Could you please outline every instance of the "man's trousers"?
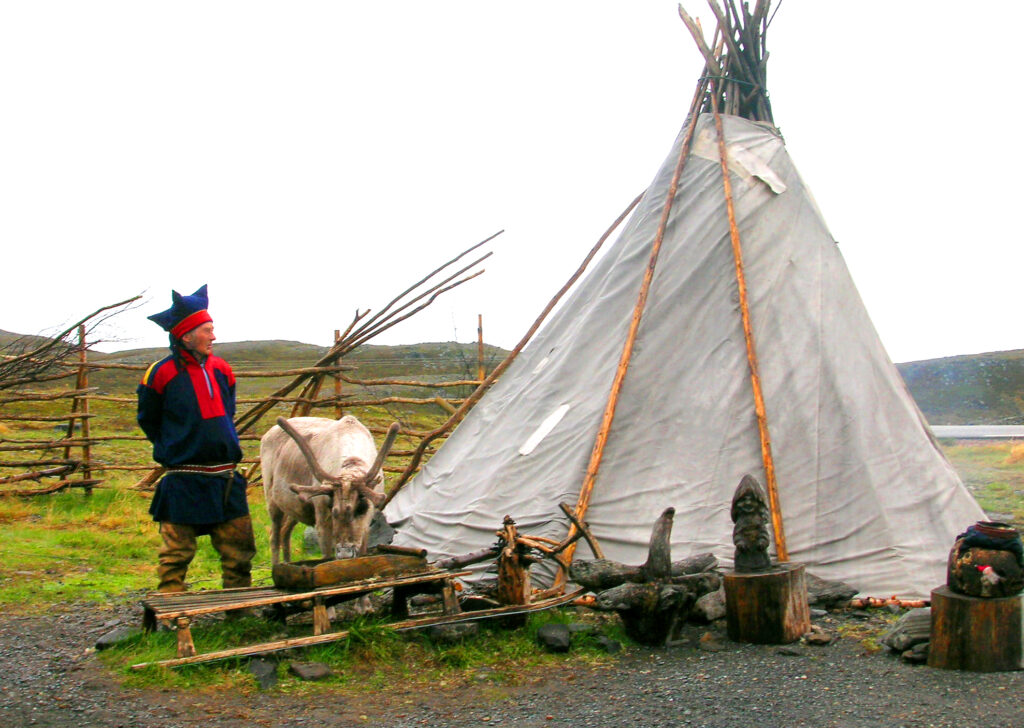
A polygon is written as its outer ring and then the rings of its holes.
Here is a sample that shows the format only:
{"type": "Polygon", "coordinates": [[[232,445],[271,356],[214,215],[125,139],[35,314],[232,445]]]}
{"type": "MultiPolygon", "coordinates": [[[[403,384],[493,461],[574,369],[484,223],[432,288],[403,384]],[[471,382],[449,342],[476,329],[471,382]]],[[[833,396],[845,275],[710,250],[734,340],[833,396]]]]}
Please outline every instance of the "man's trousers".
{"type": "Polygon", "coordinates": [[[251,585],[251,561],[255,554],[255,545],[251,519],[248,514],[223,523],[202,525],[178,524],[160,521],[160,533],[164,542],[159,554],[158,576],[159,580],[158,590],[162,592],[178,592],[186,590],[185,578],[189,565],[195,556],[198,536],[208,534],[214,547],[220,556],[222,572],[222,584],[224,588],[247,587],[251,585]]]}

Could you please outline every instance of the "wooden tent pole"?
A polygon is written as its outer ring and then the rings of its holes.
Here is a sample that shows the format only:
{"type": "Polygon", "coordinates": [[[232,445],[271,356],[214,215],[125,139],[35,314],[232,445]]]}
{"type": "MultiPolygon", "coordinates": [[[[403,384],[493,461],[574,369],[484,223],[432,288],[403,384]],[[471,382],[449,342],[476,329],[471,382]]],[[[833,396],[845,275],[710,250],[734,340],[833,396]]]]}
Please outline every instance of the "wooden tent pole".
{"type": "MultiPolygon", "coordinates": [[[[578,498],[575,510],[576,517],[580,522],[584,519],[603,456],[604,450],[613,420],[618,400],[630,362],[636,337],[645,306],[679,182],[688,157],[692,138],[698,117],[699,106],[706,87],[706,81],[701,80],[691,106],[689,124],[682,142],[675,170],[667,193],[660,220],[618,365],[578,498]]],[[[560,558],[566,564],[571,563],[576,545],[575,541],[565,550],[560,558]]],[[[566,570],[562,569],[556,577],[556,586],[564,582],[566,570]]],[[[576,525],[571,523],[568,536],[575,535],[576,525]]]]}
{"type": "Polygon", "coordinates": [[[633,210],[647,192],[643,191],[633,200],[605,232],[588,253],[577,269],[548,303],[528,330],[510,353],[488,375],[450,418],[439,427],[423,436],[408,464],[390,491],[381,509],[387,506],[415,473],[430,443],[455,427],[489,388],[513,362],[560,300],[583,274],[604,243],[633,210]]]}
{"type": "MultiPolygon", "coordinates": [[[[340,372],[334,374],[335,409],[335,419],[340,419],[343,414],[343,409],[341,404],[342,386],[342,380],[340,377],[340,372]]],[[[334,345],[337,346],[341,339],[341,331],[336,329],[334,332],[334,345]]]]}
{"type": "Polygon", "coordinates": [[[738,290],[742,321],[761,447],[762,459],[764,466],[778,562],[788,562],[789,558],[786,543],[764,401],[751,323],[740,240],[735,214],[731,183],[729,176],[723,127],[715,92],[711,98],[723,183],[738,290]]]}

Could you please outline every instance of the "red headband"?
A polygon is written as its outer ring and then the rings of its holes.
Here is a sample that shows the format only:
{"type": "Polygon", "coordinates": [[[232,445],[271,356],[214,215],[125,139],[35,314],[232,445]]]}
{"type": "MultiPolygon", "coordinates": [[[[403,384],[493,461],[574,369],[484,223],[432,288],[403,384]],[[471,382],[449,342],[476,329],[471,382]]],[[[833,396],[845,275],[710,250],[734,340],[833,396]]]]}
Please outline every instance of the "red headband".
{"type": "Polygon", "coordinates": [[[211,322],[212,318],[207,310],[203,309],[192,313],[172,328],[170,332],[172,336],[179,339],[186,334],[204,323],[211,322]]]}

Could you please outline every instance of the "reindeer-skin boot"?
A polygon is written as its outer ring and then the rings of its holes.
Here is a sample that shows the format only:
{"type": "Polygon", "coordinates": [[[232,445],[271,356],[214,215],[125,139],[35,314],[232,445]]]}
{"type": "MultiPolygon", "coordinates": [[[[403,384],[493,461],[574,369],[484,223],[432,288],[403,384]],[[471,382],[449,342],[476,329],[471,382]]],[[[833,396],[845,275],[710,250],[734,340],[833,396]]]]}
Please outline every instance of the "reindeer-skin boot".
{"type": "Polygon", "coordinates": [[[196,535],[194,526],[160,521],[160,533],[164,542],[159,552],[159,561],[157,571],[159,581],[158,592],[181,592],[186,590],[185,578],[188,568],[196,553],[196,535]]]}
{"type": "Polygon", "coordinates": [[[253,529],[249,514],[209,527],[209,532],[212,544],[220,556],[222,572],[222,584],[225,589],[251,586],[251,562],[256,552],[253,529]]]}

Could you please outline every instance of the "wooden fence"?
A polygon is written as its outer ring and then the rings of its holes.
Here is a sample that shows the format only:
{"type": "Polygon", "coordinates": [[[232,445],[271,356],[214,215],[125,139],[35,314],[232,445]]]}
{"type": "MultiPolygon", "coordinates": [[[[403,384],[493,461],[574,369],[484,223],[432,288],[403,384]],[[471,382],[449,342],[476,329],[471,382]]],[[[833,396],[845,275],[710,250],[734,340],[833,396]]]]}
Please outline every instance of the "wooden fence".
{"type": "MultiPolygon", "coordinates": [[[[163,470],[146,455],[127,461],[118,459],[107,450],[112,444],[147,440],[135,426],[136,434],[105,434],[104,420],[89,404],[98,402],[122,404],[134,414],[135,397],[104,394],[88,382],[91,371],[122,370],[143,374],[149,365],[90,361],[85,325],[78,329],[78,345],[72,356],[55,363],[56,372],[47,376],[48,388],[42,390],[14,389],[0,392],[0,421],[22,430],[27,423],[53,423],[61,429],[61,436],[31,437],[7,432],[11,427],[0,428],[0,496],[27,496],[51,493],[81,487],[87,496],[103,480],[94,476],[115,471],[138,471],[146,473],[136,487],[146,489],[156,482],[163,470]],[[68,412],[55,414],[32,411],[39,405],[69,400],[68,412]],[[60,386],[62,380],[74,380],[73,386],[60,386]],[[43,486],[43,479],[58,478],[43,486]],[[21,470],[16,475],[5,475],[12,470],[21,470]]],[[[346,411],[395,406],[434,409],[447,418],[465,402],[465,398],[439,394],[455,388],[476,389],[481,379],[434,381],[391,378],[361,379],[350,375],[354,367],[340,364],[340,355],[335,362],[288,369],[255,369],[234,371],[237,379],[270,379],[293,378],[291,393],[288,386],[264,397],[245,397],[245,386],[239,385],[237,427],[244,450],[251,451],[242,464],[251,484],[259,480],[259,459],[251,448],[278,416],[342,416],[346,411]],[[388,395],[374,394],[374,390],[387,387],[388,395]]],[[[406,470],[394,462],[412,457],[414,449],[393,448],[384,470],[395,474],[406,470]]],[[[481,324],[478,328],[476,375],[486,375],[481,324]]],[[[430,433],[403,424],[400,434],[412,441],[420,441],[430,433]]],[[[387,427],[368,425],[372,432],[383,435],[387,427]]],[[[336,348],[344,338],[338,329],[334,333],[336,348]]]]}

